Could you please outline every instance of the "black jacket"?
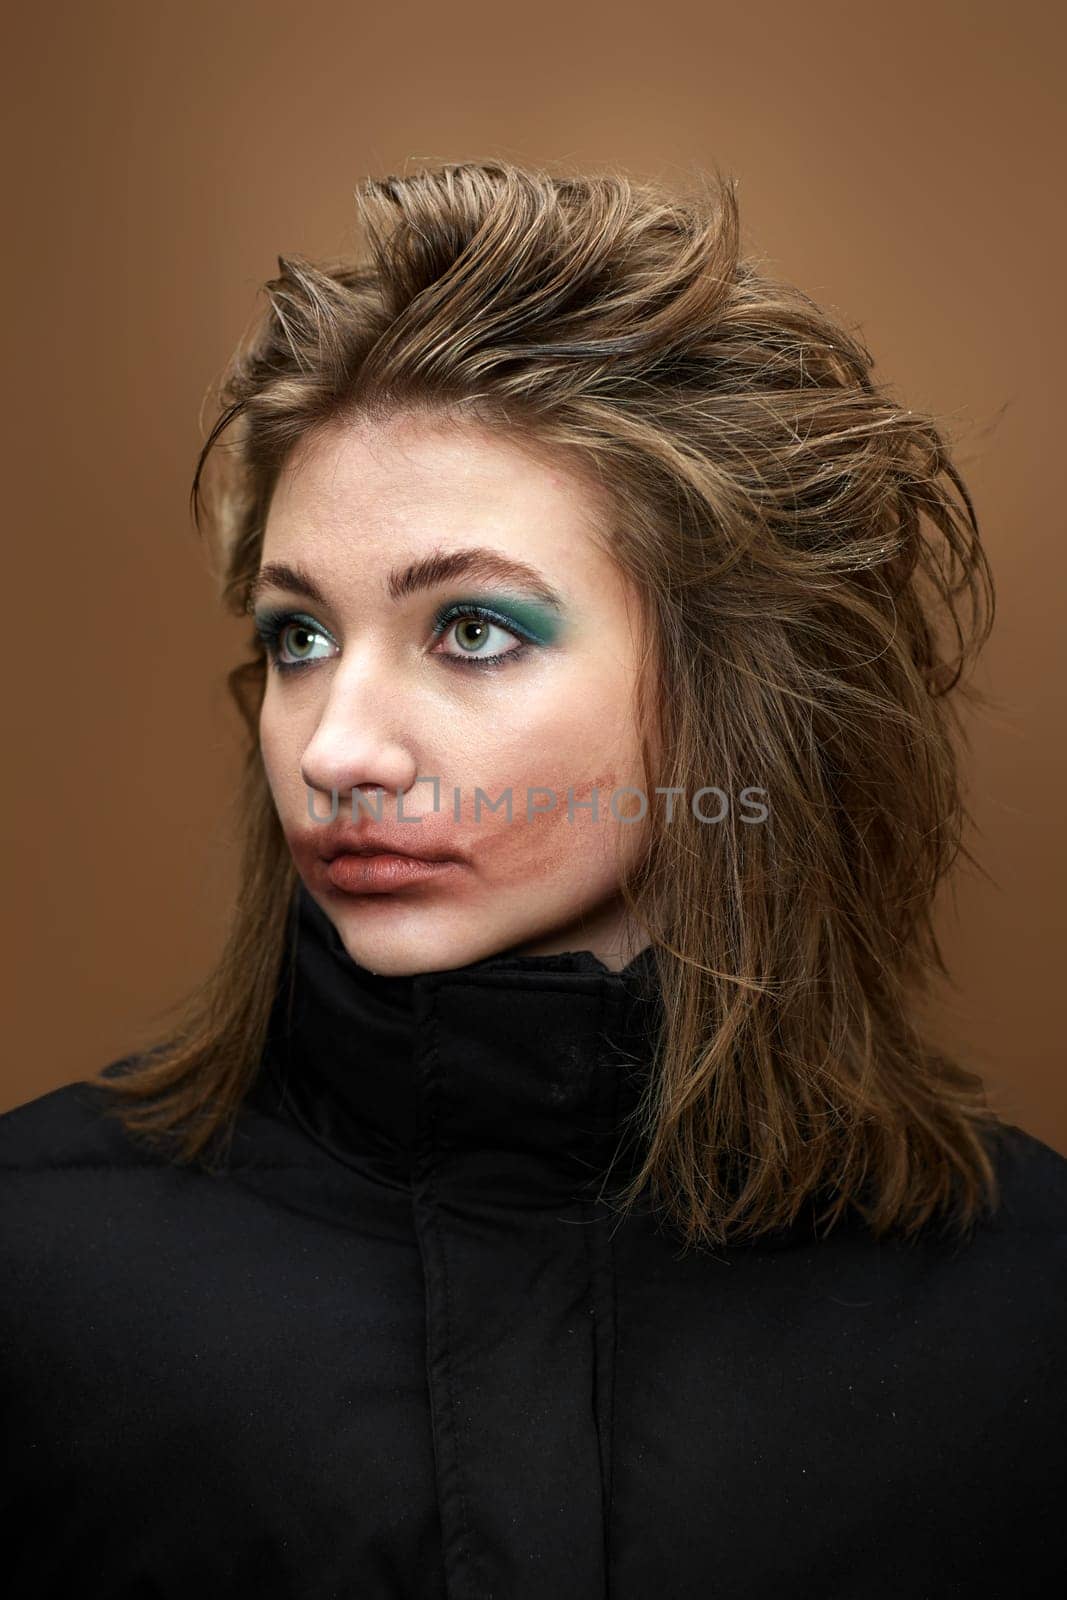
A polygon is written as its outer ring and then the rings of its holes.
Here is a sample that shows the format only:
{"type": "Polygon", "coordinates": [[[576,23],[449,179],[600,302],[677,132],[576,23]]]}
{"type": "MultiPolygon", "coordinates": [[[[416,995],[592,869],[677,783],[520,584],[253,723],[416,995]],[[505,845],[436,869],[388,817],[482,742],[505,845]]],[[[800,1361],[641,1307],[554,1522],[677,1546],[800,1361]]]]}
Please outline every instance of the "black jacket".
{"type": "MultiPolygon", "coordinates": [[[[1051,1595],[1067,1578],[1063,1522],[1067,1427],[1067,1160],[1008,1124],[999,1158],[1005,1205],[969,1242],[878,1243],[854,1221],[818,1239],[809,1221],[770,1240],[689,1254],[645,1206],[623,1221],[597,1197],[626,1110],[636,1103],[655,995],[646,1000],[647,957],[615,975],[587,952],[551,957],[501,957],[412,979],[377,977],[352,964],[328,920],[300,887],[293,903],[295,1005],[288,1019],[280,985],[267,1050],[223,1172],[179,1167],[131,1142],[86,1083],[59,1088],[1,1117],[0,1347],[3,1417],[3,1564],[16,1597],[326,1597],[480,1600],[924,1600],[1051,1595]]],[[[614,1188],[634,1159],[632,1142],[608,1177],[614,1188]]]]}

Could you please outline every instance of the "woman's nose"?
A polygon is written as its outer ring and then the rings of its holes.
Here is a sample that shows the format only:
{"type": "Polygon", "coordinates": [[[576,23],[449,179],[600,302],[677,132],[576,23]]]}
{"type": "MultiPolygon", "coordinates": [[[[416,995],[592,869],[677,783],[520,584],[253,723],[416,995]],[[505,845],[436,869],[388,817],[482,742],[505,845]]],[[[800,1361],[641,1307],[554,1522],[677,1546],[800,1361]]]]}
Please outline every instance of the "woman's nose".
{"type": "Polygon", "coordinates": [[[409,727],[405,730],[403,701],[399,693],[368,674],[337,673],[320,717],[301,757],[301,772],[305,785],[328,796],[334,791],[346,797],[355,788],[385,789],[389,794],[402,794],[410,788],[418,773],[418,754],[409,727]]]}

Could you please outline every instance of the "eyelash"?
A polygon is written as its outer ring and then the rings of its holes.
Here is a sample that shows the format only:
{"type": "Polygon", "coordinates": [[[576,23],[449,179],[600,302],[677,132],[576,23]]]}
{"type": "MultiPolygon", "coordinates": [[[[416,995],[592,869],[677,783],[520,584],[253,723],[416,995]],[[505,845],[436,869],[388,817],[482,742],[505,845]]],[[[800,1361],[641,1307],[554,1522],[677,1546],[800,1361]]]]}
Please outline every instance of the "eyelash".
{"type": "MultiPolygon", "coordinates": [[[[491,656],[457,656],[440,653],[446,661],[479,670],[498,669],[508,662],[526,654],[530,636],[523,637],[517,625],[490,608],[475,604],[448,607],[435,618],[433,636],[435,644],[453,624],[472,618],[494,624],[522,640],[517,647],[491,656]]],[[[309,617],[288,610],[264,614],[256,620],[255,631],[267,655],[271,668],[282,673],[294,672],[315,664],[314,660],[287,662],[280,659],[280,642],[287,627],[294,625],[303,626],[307,631],[325,638],[331,637],[309,617]]]]}

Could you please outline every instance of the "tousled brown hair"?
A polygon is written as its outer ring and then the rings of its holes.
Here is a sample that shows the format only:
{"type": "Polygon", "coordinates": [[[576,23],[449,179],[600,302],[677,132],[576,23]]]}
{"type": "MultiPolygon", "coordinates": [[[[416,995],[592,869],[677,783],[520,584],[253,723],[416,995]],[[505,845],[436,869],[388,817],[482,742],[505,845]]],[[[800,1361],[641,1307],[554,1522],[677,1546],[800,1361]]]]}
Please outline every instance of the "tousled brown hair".
{"type": "MultiPolygon", "coordinates": [[[[650,807],[648,850],[621,885],[626,904],[653,940],[665,1021],[640,1121],[647,1158],[620,1201],[624,1207],[648,1186],[689,1244],[725,1244],[788,1227],[815,1196],[826,1228],[855,1210],[875,1234],[914,1235],[933,1222],[964,1234],[999,1193],[990,1137],[999,1125],[978,1077],[930,1039],[917,1014],[933,975],[947,973],[932,922],[935,890],[964,846],[955,699],[983,698],[964,678],[993,621],[993,586],[971,499],[935,420],[904,407],[871,378],[872,358],[859,338],[741,249],[736,185],[716,174],[684,194],[619,174],[567,177],[491,160],[365,181],[357,195],[367,249],[356,259],[318,265],[281,256],[265,309],[232,357],[191,490],[197,528],[213,449],[212,531],[223,553],[222,598],[237,615],[245,611],[273,488],[293,448],[319,426],[410,414],[487,426],[575,465],[613,508],[604,543],[641,598],[654,644],[639,692],[646,753],[656,741],[656,783],[691,795],[712,773],[727,795],[757,785],[768,793],[769,823],[702,825],[682,803],[671,826],[650,807]]],[[[261,1055],[296,875],[259,759],[257,720],[266,677],[263,652],[253,637],[252,654],[228,679],[250,738],[238,811],[243,838],[237,906],[222,959],[184,1006],[172,1037],[105,1082],[130,1133],[170,1141],[177,1160],[202,1160],[233,1122],[261,1055]]]]}

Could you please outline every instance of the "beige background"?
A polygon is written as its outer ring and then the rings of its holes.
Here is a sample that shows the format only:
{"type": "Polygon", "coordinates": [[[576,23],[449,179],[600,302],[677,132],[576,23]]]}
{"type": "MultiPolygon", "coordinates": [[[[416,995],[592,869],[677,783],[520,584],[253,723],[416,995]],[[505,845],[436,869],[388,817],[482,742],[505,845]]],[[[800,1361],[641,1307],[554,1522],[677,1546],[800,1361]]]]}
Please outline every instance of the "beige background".
{"type": "Polygon", "coordinates": [[[1064,976],[1063,726],[1065,541],[1058,480],[1063,464],[1062,31],[1055,6],[1024,3],[661,4],[408,5],[398,10],[319,1],[124,3],[18,7],[6,26],[4,249],[8,776],[4,789],[10,1030],[0,1096],[4,1108],[94,1070],[127,1050],[214,958],[234,883],[225,815],[236,767],[237,728],[222,687],[246,630],[220,614],[186,505],[206,396],[282,253],[331,254],[353,239],[352,190],[364,175],[489,156],[680,178],[715,163],[737,178],[747,243],[860,331],[879,361],[875,374],[952,425],[998,582],[999,621],[978,679],[998,705],[970,719],[969,799],[985,878],[966,870],[944,903],[940,926],[956,985],[941,1000],[941,1021],[1007,1116],[1067,1154],[1067,1100],[1061,1067],[1064,976]]]}

